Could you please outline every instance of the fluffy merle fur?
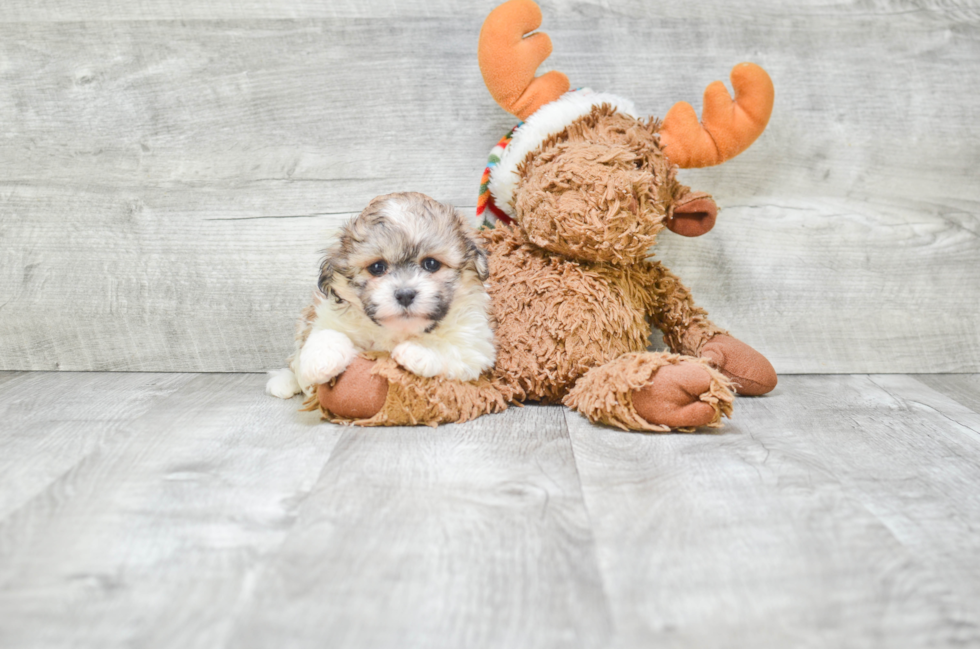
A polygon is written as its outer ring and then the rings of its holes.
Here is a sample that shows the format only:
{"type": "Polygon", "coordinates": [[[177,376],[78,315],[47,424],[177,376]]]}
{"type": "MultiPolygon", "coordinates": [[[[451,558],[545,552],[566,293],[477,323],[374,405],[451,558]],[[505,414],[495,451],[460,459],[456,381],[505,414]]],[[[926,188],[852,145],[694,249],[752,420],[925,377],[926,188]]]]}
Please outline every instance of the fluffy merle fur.
{"type": "Polygon", "coordinates": [[[396,362],[419,376],[472,380],[493,365],[495,354],[487,294],[482,282],[488,278],[487,257],[464,218],[456,210],[420,193],[398,193],[375,198],[362,213],[344,226],[336,242],[325,252],[313,302],[304,312],[298,323],[296,349],[286,369],[274,372],[267,385],[268,393],[287,398],[301,391],[310,394],[315,387],[338,376],[360,352],[389,352],[396,362]]]}

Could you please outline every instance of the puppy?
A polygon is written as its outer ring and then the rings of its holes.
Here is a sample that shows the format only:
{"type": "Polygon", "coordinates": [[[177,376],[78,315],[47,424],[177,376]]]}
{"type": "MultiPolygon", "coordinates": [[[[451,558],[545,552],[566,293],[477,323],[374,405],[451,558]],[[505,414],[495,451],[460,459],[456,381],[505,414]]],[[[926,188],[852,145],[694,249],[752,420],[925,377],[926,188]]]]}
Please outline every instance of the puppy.
{"type": "Polygon", "coordinates": [[[326,251],[313,303],[304,310],[298,323],[295,352],[287,359],[288,368],[270,372],[266,393],[285,399],[299,393],[311,394],[316,387],[340,375],[360,351],[387,351],[399,365],[419,376],[471,381],[495,363],[495,353],[487,293],[482,283],[489,277],[486,252],[479,246],[464,218],[457,211],[421,193],[396,193],[374,198],[361,214],[344,226],[336,243],[326,251]]]}

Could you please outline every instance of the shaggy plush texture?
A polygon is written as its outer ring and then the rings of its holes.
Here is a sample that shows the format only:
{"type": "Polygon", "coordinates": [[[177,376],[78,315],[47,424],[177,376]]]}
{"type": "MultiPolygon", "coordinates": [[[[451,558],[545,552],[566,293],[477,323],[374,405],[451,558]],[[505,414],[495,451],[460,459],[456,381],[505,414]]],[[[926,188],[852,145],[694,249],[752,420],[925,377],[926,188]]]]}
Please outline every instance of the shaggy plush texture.
{"type": "Polygon", "coordinates": [[[558,402],[577,379],[589,369],[627,352],[646,349],[649,328],[644,317],[644,297],[638,287],[641,274],[630,268],[624,275],[601,265],[586,265],[548,252],[530,243],[522,231],[515,228],[500,227],[482,233],[489,253],[491,272],[488,288],[497,323],[496,336],[498,355],[495,371],[496,382],[510,400],[558,402]]]}
{"type": "Polygon", "coordinates": [[[532,242],[548,250],[577,259],[623,265],[644,257],[661,229],[672,194],[677,185],[671,166],[656,146],[657,121],[644,123],[616,112],[604,104],[573,123],[560,133],[546,139],[540,149],[519,168],[520,179],[514,205],[518,220],[532,242]]]}
{"type": "Polygon", "coordinates": [[[567,93],[540,108],[524,122],[515,127],[505,146],[500,148],[497,161],[489,169],[487,188],[498,208],[512,219],[516,216],[513,203],[519,177],[518,169],[530,153],[540,148],[544,141],[557,135],[578,119],[591,113],[594,108],[605,105],[624,115],[635,116],[636,112],[632,102],[624,98],[607,93],[597,93],[587,88],[581,88],[567,93]]]}
{"type": "Polygon", "coordinates": [[[327,400],[314,393],[306,402],[306,410],[319,409],[323,419],[336,423],[344,423],[362,426],[388,426],[425,424],[433,426],[444,423],[463,423],[484,414],[502,411],[508,407],[502,395],[486,376],[472,382],[462,382],[439,378],[423,378],[410,373],[399,366],[387,355],[377,355],[375,364],[370,370],[372,377],[379,377],[388,383],[387,396],[381,410],[369,418],[360,418],[340,415],[330,411],[326,404],[327,400]]]}
{"type": "Polygon", "coordinates": [[[599,262],[582,262],[549,252],[531,243],[521,229],[502,226],[481,233],[489,252],[490,276],[488,288],[495,315],[498,353],[493,380],[508,400],[558,402],[586,371],[611,361],[625,353],[645,351],[651,331],[648,317],[666,332],[665,342],[674,349],[694,355],[706,341],[721,330],[708,320],[706,312],[695,305],[687,288],[661,264],[646,260],[622,266],[599,262]]]}
{"type": "Polygon", "coordinates": [[[694,147],[681,166],[711,165],[739,153],[762,131],[771,109],[771,84],[761,68],[741,66],[734,71],[735,101],[711,85],[706,98],[704,130],[680,104],[668,116],[670,123],[638,119],[627,101],[586,93],[567,93],[567,79],[555,72],[534,79],[535,68],[550,54],[550,41],[541,33],[522,38],[541,24],[540,9],[530,0],[509,0],[489,15],[480,37],[480,63],[488,88],[500,105],[525,120],[482,180],[498,207],[513,217],[513,225],[500,224],[480,233],[489,255],[488,290],[495,320],[496,364],[489,375],[470,385],[412,377],[385,357],[372,372],[391,383],[382,411],[370,418],[353,421],[363,425],[462,421],[524,401],[563,403],[596,421],[633,430],[661,431],[720,425],[722,417],[731,415],[732,377],[760,395],[775,387],[776,375],[765,358],[712,323],[679,279],[647,255],[664,227],[689,237],[705,233],[713,227],[718,209],[710,195],[692,192],[676,180],[677,165],[689,143],[694,147]],[[646,352],[652,324],[661,330],[672,353],[646,352]],[[672,148],[665,153],[662,138],[666,135],[672,148]]]}
{"type": "MultiPolygon", "coordinates": [[[[594,420],[630,429],[664,431],[672,426],[667,420],[650,422],[637,409],[635,399],[675,399],[678,413],[694,403],[712,404],[709,418],[704,418],[705,408],[698,408],[697,425],[720,426],[721,416],[731,413],[731,381],[699,355],[711,339],[728,333],[711,323],[706,312],[695,304],[689,290],[660,263],[646,258],[659,233],[672,221],[674,205],[700,205],[684,218],[696,218],[714,205],[708,194],[693,194],[676,180],[676,169],[659,149],[659,121],[639,120],[602,104],[543,141],[519,167],[515,209],[518,224],[483,230],[479,235],[488,252],[489,278],[486,284],[495,323],[496,364],[491,373],[472,383],[419,378],[398,367],[390,358],[382,357],[371,373],[390,382],[383,409],[372,417],[339,416],[321,403],[325,418],[364,425],[431,424],[463,421],[525,401],[566,404],[594,420]],[[661,330],[673,354],[646,353],[652,324],[661,330]],[[653,380],[660,366],[686,364],[680,384],[653,380]],[[692,375],[704,393],[690,390],[692,375]]],[[[712,352],[711,359],[758,361],[771,370],[765,359],[737,340],[728,338],[739,349],[727,343],[712,352]]],[[[767,377],[751,368],[734,376],[767,377]]]]}
{"type": "Polygon", "coordinates": [[[649,262],[654,269],[655,278],[650,289],[650,297],[652,304],[649,314],[655,327],[662,331],[665,344],[673,351],[695,357],[700,356],[703,346],[716,335],[729,333],[709,321],[707,311],[696,305],[690,292],[679,279],[658,262],[649,262]]]}
{"type": "MultiPolygon", "coordinates": [[[[646,260],[622,266],[601,262],[582,262],[549,252],[529,242],[522,229],[503,226],[480,233],[489,252],[490,276],[488,287],[496,323],[497,361],[492,373],[468,383],[418,377],[402,369],[384,354],[369,372],[388,381],[388,392],[381,412],[366,418],[331,413],[326,399],[311,398],[309,408],[319,407],[325,419],[368,426],[430,424],[467,421],[480,415],[505,409],[508,403],[528,401],[563,402],[595,420],[643,430],[666,430],[665,426],[643,423],[624,390],[643,388],[643,371],[648,382],[661,364],[683,362],[684,356],[645,353],[651,331],[648,316],[670,334],[664,338],[671,346],[692,354],[719,330],[693,302],[687,289],[659,263],[646,260]],[[596,378],[624,369],[625,383],[596,378]]],[[[728,380],[701,360],[688,358],[710,373],[712,387],[702,399],[717,399],[720,404],[732,402],[728,380]]],[[[726,413],[724,404],[717,412],[726,413]]],[[[720,414],[711,421],[717,425],[720,414]]]]}
{"type": "MultiPolygon", "coordinates": [[[[634,405],[634,393],[650,384],[658,370],[668,365],[699,364],[710,376],[708,389],[698,396],[701,402],[710,405],[714,412],[713,418],[705,426],[717,428],[721,426],[721,416],[731,417],[733,396],[729,380],[709,365],[708,361],[664,352],[658,353],[645,352],[624,355],[612,362],[593,369],[580,379],[564,400],[564,404],[583,414],[592,422],[600,422],[627,430],[642,430],[654,432],[668,432],[673,429],[668,425],[652,424],[640,415],[634,405]]],[[[683,432],[693,432],[695,428],[679,427],[674,429],[683,432]]]]}

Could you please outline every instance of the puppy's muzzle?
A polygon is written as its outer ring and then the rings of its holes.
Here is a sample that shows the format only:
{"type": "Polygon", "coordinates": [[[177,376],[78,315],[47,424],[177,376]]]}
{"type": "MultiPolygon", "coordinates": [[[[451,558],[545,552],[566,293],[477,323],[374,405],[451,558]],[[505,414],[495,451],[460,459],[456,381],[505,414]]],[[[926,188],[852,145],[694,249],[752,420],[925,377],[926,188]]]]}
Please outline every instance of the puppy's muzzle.
{"type": "Polygon", "coordinates": [[[397,302],[403,307],[407,307],[412,304],[417,294],[416,290],[408,288],[403,288],[395,291],[394,296],[397,302]]]}

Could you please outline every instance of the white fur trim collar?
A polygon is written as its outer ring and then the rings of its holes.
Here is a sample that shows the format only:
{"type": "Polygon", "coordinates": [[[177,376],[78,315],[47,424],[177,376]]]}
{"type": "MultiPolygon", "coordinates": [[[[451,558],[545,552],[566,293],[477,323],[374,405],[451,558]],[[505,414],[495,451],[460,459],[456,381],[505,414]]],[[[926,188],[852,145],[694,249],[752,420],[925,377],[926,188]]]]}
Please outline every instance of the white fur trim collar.
{"type": "Polygon", "coordinates": [[[592,108],[606,103],[619,112],[636,118],[636,111],[632,101],[612,94],[595,92],[590,89],[583,88],[578,90],[567,92],[559,98],[541,107],[519,126],[500,158],[499,164],[490,171],[489,188],[497,207],[516,220],[514,205],[514,193],[518,179],[517,168],[547,137],[560,132],[577,119],[591,112],[592,108]]]}

